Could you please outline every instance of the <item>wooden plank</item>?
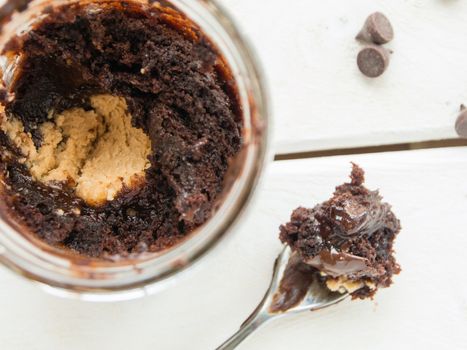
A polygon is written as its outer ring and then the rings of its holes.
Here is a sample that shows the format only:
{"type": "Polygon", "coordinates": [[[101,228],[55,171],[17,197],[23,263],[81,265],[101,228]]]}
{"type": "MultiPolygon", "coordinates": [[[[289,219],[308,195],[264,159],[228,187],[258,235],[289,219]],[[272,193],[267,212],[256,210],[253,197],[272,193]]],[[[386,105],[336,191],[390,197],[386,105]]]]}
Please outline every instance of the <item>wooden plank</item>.
{"type": "Polygon", "coordinates": [[[275,119],[276,153],[282,154],[317,150],[436,140],[455,137],[454,124],[460,104],[467,102],[467,90],[464,85],[467,78],[467,51],[462,44],[467,34],[467,1],[409,0],[376,1],[372,0],[346,1],[338,0],[320,1],[298,0],[287,2],[280,0],[257,1],[245,0],[220,0],[222,4],[229,10],[255,48],[262,62],[268,79],[275,119]],[[356,67],[356,57],[361,45],[354,40],[367,15],[376,10],[384,12],[391,20],[395,29],[395,39],[386,46],[394,51],[388,71],[378,79],[365,78],[356,67]]]}
{"type": "Polygon", "coordinates": [[[350,1],[334,0],[322,1],[296,0],[286,3],[280,0],[257,1],[245,0],[218,0],[233,16],[254,46],[262,62],[267,77],[275,119],[275,149],[278,154],[444,139],[456,137],[453,126],[460,104],[467,103],[467,90],[464,85],[467,75],[467,53],[462,44],[467,33],[467,2],[450,0],[400,0],[384,1],[366,0],[350,1]],[[373,80],[363,77],[356,67],[356,56],[360,47],[354,38],[369,13],[378,10],[385,12],[394,24],[396,38],[386,46],[394,51],[388,71],[381,77],[373,80]]]}
{"type": "Polygon", "coordinates": [[[448,348],[464,349],[467,342],[467,281],[465,277],[465,248],[467,244],[465,213],[467,206],[467,147],[335,157],[275,162],[270,166],[256,200],[231,237],[225,241],[196,268],[181,278],[174,287],[145,299],[113,304],[95,304],[61,299],[46,295],[32,285],[1,268],[0,273],[0,342],[2,349],[38,349],[100,350],[102,346],[113,349],[213,349],[235,330],[254,308],[268,285],[273,262],[281,247],[277,237],[279,225],[287,220],[292,209],[300,205],[311,206],[328,198],[336,185],[346,180],[350,169],[349,161],[355,161],[366,169],[368,187],[378,188],[400,218],[404,229],[396,243],[397,257],[404,269],[392,287],[379,292],[374,301],[348,301],[326,310],[281,320],[268,325],[239,349],[287,349],[291,348],[362,349],[448,348]]]}

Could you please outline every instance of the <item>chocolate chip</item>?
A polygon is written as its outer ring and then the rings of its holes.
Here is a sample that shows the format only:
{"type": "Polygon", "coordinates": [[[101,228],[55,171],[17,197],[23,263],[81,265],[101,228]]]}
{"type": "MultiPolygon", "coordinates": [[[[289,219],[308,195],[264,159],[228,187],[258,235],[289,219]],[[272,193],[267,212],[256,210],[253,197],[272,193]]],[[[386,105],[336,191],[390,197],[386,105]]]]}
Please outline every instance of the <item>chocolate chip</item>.
{"type": "Polygon", "coordinates": [[[455,124],[455,129],[458,135],[463,138],[467,138],[467,110],[464,105],[461,105],[461,112],[458,117],[455,124]]]}
{"type": "Polygon", "coordinates": [[[357,64],[359,69],[365,76],[374,78],[379,76],[384,73],[389,63],[389,52],[385,48],[371,45],[364,48],[360,51],[357,57],[357,64]]]}
{"type": "Polygon", "coordinates": [[[387,17],[383,14],[379,12],[375,12],[367,18],[363,27],[359,34],[357,35],[356,39],[371,43],[379,44],[383,44],[387,43],[393,39],[394,35],[393,27],[387,17]]]}

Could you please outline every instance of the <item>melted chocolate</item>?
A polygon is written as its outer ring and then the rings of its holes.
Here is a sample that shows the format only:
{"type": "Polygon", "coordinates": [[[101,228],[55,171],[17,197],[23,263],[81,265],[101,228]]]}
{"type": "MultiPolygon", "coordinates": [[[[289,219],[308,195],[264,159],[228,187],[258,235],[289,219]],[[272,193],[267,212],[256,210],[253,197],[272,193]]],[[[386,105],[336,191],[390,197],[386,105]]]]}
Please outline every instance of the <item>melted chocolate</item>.
{"type": "Polygon", "coordinates": [[[343,275],[356,274],[354,273],[365,271],[367,268],[367,263],[368,259],[342,252],[323,250],[317,255],[311,258],[305,260],[306,264],[310,265],[331,276],[337,277],[343,275]]]}
{"type": "Polygon", "coordinates": [[[279,286],[278,292],[275,293],[269,311],[273,313],[284,312],[297,305],[304,299],[315,277],[317,271],[309,265],[305,264],[297,254],[291,256],[288,262],[279,286]]]}

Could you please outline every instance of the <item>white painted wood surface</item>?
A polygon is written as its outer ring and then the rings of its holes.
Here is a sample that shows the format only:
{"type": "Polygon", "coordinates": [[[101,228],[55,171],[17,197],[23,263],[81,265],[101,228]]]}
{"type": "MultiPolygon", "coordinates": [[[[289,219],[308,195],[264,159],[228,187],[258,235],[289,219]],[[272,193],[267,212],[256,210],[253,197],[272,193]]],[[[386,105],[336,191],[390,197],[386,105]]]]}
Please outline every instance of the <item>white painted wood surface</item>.
{"type": "Polygon", "coordinates": [[[366,169],[368,187],[378,188],[400,218],[404,228],[396,243],[397,257],[403,269],[392,287],[379,292],[374,301],[345,302],[328,310],[296,316],[267,325],[242,346],[241,350],[266,349],[376,349],[465,349],[467,344],[467,288],[465,251],[467,240],[465,221],[467,204],[467,147],[459,148],[401,152],[276,162],[269,169],[263,185],[249,213],[230,239],[220,246],[196,269],[184,277],[172,288],[141,300],[111,304],[95,304],[61,299],[47,295],[4,269],[0,269],[0,350],[52,350],[151,349],[200,350],[213,349],[235,330],[254,308],[267,287],[273,262],[281,247],[277,238],[279,225],[287,220],[292,209],[300,205],[311,206],[329,197],[335,185],[347,180],[351,161],[355,161],[366,169]]]}
{"type": "MultiPolygon", "coordinates": [[[[329,197],[335,185],[347,179],[351,159],[366,168],[369,188],[378,188],[402,221],[403,230],[396,243],[397,257],[404,270],[390,289],[380,291],[374,301],[345,302],[331,309],[284,319],[268,325],[245,343],[240,349],[372,349],[447,348],[451,350],[467,348],[467,287],[465,251],[467,240],[465,221],[467,205],[467,147],[461,148],[389,153],[277,162],[266,173],[264,184],[248,214],[232,235],[189,274],[182,277],[174,287],[144,299],[114,304],[92,304],[48,296],[35,286],[0,267],[0,350],[6,350],[157,349],[213,349],[234,331],[255,307],[268,285],[273,261],[280,250],[277,227],[287,220],[292,209],[299,205],[311,206],[329,197]]],[[[419,141],[455,137],[453,126],[460,103],[467,103],[467,50],[463,47],[467,32],[467,2],[460,0],[330,0],[324,1],[294,0],[287,2],[276,0],[219,0],[232,14],[258,51],[268,79],[275,115],[276,153],[282,153],[419,141]],[[356,70],[355,59],[360,46],[353,39],[368,14],[376,9],[386,13],[394,25],[397,38],[387,46],[394,50],[389,69],[382,78],[367,80],[356,70]]]]}
{"type": "Polygon", "coordinates": [[[301,0],[218,0],[228,9],[256,49],[269,80],[276,127],[276,152],[283,153],[431,140],[455,137],[454,124],[461,103],[467,103],[467,50],[464,44],[467,33],[467,2],[459,0],[329,0],[323,1],[301,0]],[[377,10],[384,12],[394,25],[395,39],[386,46],[394,51],[388,70],[384,75],[376,79],[365,78],[356,67],[356,57],[361,46],[354,39],[368,14],[377,10]]]}

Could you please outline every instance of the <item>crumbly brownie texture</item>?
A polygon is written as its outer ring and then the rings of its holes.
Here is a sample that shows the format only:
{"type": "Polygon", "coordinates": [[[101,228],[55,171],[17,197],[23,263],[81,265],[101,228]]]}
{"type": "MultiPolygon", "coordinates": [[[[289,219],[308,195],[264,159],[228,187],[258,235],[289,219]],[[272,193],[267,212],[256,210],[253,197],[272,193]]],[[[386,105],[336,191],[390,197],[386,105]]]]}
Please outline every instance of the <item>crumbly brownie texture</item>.
{"type": "Polygon", "coordinates": [[[56,8],[47,8],[43,18],[27,33],[10,41],[2,54],[6,57],[21,56],[13,77],[4,75],[5,91],[2,95],[2,129],[0,133],[3,216],[22,224],[27,233],[33,233],[50,245],[66,248],[87,256],[103,258],[164,249],[173,245],[211,217],[224,188],[224,179],[231,162],[241,149],[243,122],[235,85],[228,68],[208,39],[183,15],[172,8],[115,1],[100,3],[66,5],[56,8]]]}
{"type": "Polygon", "coordinates": [[[342,292],[349,291],[353,297],[364,298],[373,296],[377,289],[381,287],[388,287],[392,282],[392,275],[400,273],[400,268],[394,257],[393,242],[400,229],[400,223],[393,213],[389,204],[381,202],[382,198],[377,191],[370,191],[362,185],[364,181],[364,171],[353,163],[351,182],[337,187],[331,199],[310,209],[299,207],[292,214],[290,222],[280,227],[280,240],[291,247],[293,251],[299,254],[303,262],[317,269],[329,289],[342,292]]]}

